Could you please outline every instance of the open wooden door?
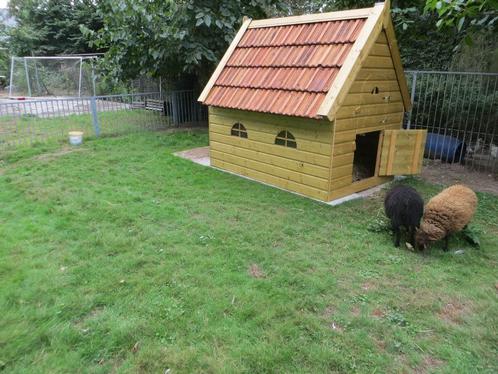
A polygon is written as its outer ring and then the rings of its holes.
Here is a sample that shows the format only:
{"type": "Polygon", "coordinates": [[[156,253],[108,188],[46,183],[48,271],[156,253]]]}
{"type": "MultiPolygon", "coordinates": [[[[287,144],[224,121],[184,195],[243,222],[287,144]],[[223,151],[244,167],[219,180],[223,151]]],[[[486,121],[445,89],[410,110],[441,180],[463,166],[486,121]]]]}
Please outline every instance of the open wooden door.
{"type": "Polygon", "coordinates": [[[421,172],[422,162],[427,134],[427,130],[384,130],[382,138],[383,138],[380,153],[380,159],[378,175],[381,176],[406,175],[417,174],[421,172]]]}

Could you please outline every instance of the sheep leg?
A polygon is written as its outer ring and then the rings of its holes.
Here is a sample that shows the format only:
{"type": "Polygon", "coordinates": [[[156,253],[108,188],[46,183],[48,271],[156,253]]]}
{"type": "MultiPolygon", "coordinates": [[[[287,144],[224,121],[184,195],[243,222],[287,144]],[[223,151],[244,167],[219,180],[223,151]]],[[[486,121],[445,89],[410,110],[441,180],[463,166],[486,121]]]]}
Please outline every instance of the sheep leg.
{"type": "Polygon", "coordinates": [[[448,251],[448,247],[449,235],[446,235],[444,239],[444,242],[443,249],[445,252],[448,251]]]}
{"type": "Polygon", "coordinates": [[[394,243],[395,247],[399,247],[400,245],[400,228],[398,227],[393,227],[394,232],[395,236],[395,240],[394,243]]]}
{"type": "Polygon", "coordinates": [[[414,226],[410,226],[408,229],[409,233],[409,241],[411,245],[415,248],[415,230],[416,230],[414,226]]]}

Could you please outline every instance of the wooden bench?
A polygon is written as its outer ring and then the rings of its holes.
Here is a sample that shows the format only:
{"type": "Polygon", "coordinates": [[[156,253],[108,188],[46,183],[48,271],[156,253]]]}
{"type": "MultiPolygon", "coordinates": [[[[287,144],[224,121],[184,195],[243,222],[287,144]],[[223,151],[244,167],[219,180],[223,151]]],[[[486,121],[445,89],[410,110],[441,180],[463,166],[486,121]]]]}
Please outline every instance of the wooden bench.
{"type": "Polygon", "coordinates": [[[166,111],[166,101],[162,100],[152,99],[147,99],[146,97],[145,102],[145,109],[150,110],[161,112],[161,114],[165,115],[166,111]]]}
{"type": "Polygon", "coordinates": [[[135,101],[131,103],[131,108],[134,109],[145,109],[145,102],[141,101],[135,101]]]}

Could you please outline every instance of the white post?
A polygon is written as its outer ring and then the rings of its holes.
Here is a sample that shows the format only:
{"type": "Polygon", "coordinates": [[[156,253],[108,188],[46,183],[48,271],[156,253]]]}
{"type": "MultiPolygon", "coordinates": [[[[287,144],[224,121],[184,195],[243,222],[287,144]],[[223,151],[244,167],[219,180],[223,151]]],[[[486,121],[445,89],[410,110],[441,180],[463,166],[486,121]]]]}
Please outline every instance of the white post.
{"type": "Polygon", "coordinates": [[[79,95],[77,96],[81,97],[81,93],[82,77],[82,66],[83,58],[80,58],[80,63],[79,80],[79,95]]]}
{"type": "Polygon", "coordinates": [[[13,78],[14,60],[14,56],[12,56],[11,59],[11,69],[10,74],[9,91],[9,97],[13,96],[12,95],[12,86],[13,78]]]}
{"type": "Polygon", "coordinates": [[[408,130],[411,129],[411,124],[414,100],[415,95],[416,91],[417,76],[417,72],[416,70],[413,74],[411,94],[411,102],[412,108],[409,113],[409,116],[407,124],[407,128],[408,130]]]}
{"type": "Polygon", "coordinates": [[[91,59],[92,78],[92,84],[93,92],[93,96],[96,96],[96,89],[95,80],[96,80],[94,68],[93,59],[91,59]]]}
{"type": "Polygon", "coordinates": [[[28,96],[31,97],[31,90],[29,78],[29,74],[27,65],[27,61],[25,57],[24,59],[25,73],[26,75],[28,91],[28,96]]]}

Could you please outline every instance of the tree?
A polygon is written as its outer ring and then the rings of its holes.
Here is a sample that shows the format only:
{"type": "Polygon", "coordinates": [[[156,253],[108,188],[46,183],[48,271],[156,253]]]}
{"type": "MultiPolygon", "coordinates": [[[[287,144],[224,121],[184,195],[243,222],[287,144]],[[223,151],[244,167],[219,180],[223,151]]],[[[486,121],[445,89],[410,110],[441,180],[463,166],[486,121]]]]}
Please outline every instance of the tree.
{"type": "Polygon", "coordinates": [[[224,0],[153,0],[140,2],[132,0],[102,0],[99,4],[99,14],[103,19],[104,27],[97,32],[87,29],[86,34],[93,39],[93,47],[107,49],[104,65],[113,77],[132,78],[138,75],[149,74],[162,77],[183,87],[191,87],[204,84],[240,26],[244,15],[256,18],[262,18],[272,15],[280,6],[279,0],[224,0]]]}
{"type": "Polygon", "coordinates": [[[498,19],[498,0],[427,0],[425,11],[436,11],[438,16],[437,24],[438,28],[455,28],[465,35],[467,42],[471,41],[470,33],[492,31],[498,19]]]}
{"type": "Polygon", "coordinates": [[[88,41],[81,30],[82,25],[86,29],[97,30],[102,27],[102,21],[97,12],[96,2],[92,0],[10,0],[9,7],[10,14],[15,17],[17,24],[9,30],[9,46],[12,54],[21,56],[38,55],[51,55],[81,53],[89,53],[98,51],[95,47],[90,47],[88,41]]]}

